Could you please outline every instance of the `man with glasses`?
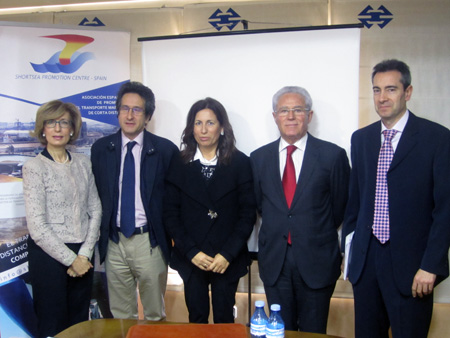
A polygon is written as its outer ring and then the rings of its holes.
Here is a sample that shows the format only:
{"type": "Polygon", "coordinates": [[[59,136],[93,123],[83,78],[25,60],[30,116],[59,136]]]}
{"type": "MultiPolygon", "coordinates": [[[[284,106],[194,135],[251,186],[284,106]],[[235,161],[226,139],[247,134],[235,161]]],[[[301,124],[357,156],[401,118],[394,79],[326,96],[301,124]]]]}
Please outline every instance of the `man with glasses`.
{"type": "Polygon", "coordinates": [[[138,318],[137,295],[136,287],[138,287],[143,307],[145,319],[157,321],[165,319],[164,297],[166,286],[169,255],[171,244],[164,230],[162,219],[162,205],[165,175],[173,156],[178,152],[178,148],[171,142],[144,130],[151,118],[155,109],[155,98],[153,92],[147,87],[137,82],[124,83],[118,92],[116,104],[120,129],[117,133],[100,139],[93,144],[91,151],[92,166],[103,209],[99,246],[100,262],[105,261],[110,307],[114,318],[138,318]]]}
{"type": "Polygon", "coordinates": [[[258,209],[262,219],[262,223],[259,235],[259,247],[258,258],[260,275],[264,285],[267,298],[269,304],[277,303],[281,305],[281,314],[287,330],[297,330],[309,332],[326,333],[330,299],[334,290],[335,284],[340,275],[340,256],[337,230],[343,220],[346,203],[350,168],[345,150],[333,144],[316,138],[307,132],[309,124],[313,116],[311,97],[305,89],[300,87],[284,87],[273,96],[273,116],[280,132],[281,138],[254,151],[251,155],[258,209]]]}

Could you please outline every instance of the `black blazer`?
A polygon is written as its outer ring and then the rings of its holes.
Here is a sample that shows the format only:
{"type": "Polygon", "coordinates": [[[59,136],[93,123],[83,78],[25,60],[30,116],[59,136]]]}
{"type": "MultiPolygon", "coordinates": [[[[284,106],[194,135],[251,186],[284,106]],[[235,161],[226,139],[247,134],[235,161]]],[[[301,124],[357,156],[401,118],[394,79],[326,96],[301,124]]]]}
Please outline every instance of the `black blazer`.
{"type": "MultiPolygon", "coordinates": [[[[159,245],[167,262],[169,261],[171,244],[163,226],[162,213],[162,206],[165,187],[165,177],[171,161],[178,149],[172,142],[144,130],[144,144],[142,149],[140,186],[142,200],[147,218],[147,222],[150,227],[149,235],[153,245],[159,245]]],[[[94,143],[91,149],[91,155],[92,167],[103,210],[100,232],[99,246],[100,262],[104,262],[109,238],[118,241],[118,233],[116,223],[118,204],[122,140],[120,129],[117,133],[101,138],[94,143]]]]}
{"type": "MultiPolygon", "coordinates": [[[[402,294],[411,296],[413,279],[419,268],[438,276],[437,283],[449,275],[448,254],[450,242],[450,134],[449,130],[437,124],[410,114],[396,150],[389,170],[387,174],[389,199],[390,227],[390,245],[396,285],[402,294]]],[[[346,213],[343,232],[343,241],[348,233],[354,231],[351,261],[349,272],[349,277],[352,283],[357,283],[365,265],[366,255],[372,232],[378,155],[381,145],[381,122],[379,121],[353,133],[352,139],[352,168],[349,203],[346,213]]]]}
{"type": "Polygon", "coordinates": [[[291,208],[288,208],[282,185],[279,164],[279,140],[266,145],[254,151],[250,156],[252,163],[255,185],[255,191],[258,208],[262,218],[262,223],[259,235],[259,247],[258,258],[260,275],[265,285],[272,286],[277,280],[284,262],[287,245],[288,231],[291,233],[292,248],[299,272],[308,286],[312,288],[320,288],[331,285],[339,278],[341,260],[337,230],[343,219],[348,193],[348,185],[350,169],[347,156],[345,150],[333,144],[316,138],[308,133],[308,137],[303,162],[291,208]]]}
{"type": "Polygon", "coordinates": [[[188,279],[191,272],[195,267],[191,260],[195,255],[201,251],[212,257],[219,253],[227,259],[230,265],[223,276],[231,281],[237,279],[246,274],[249,257],[247,246],[247,241],[252,231],[256,217],[256,208],[253,191],[253,182],[249,158],[237,150],[233,155],[230,164],[217,166],[208,185],[201,172],[201,167],[199,161],[194,161],[186,164],[182,162],[180,157],[175,161],[167,177],[168,185],[164,216],[166,226],[174,242],[170,266],[177,271],[184,280],[188,279]]]}

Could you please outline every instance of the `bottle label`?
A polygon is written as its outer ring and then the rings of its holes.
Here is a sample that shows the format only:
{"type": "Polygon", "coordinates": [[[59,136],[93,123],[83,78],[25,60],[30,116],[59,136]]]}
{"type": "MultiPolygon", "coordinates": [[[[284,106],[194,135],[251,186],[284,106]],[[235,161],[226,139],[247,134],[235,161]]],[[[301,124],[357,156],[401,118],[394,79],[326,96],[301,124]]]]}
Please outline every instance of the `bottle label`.
{"type": "Polygon", "coordinates": [[[254,337],[258,337],[263,338],[261,337],[266,337],[266,325],[264,324],[257,324],[251,323],[250,327],[250,331],[252,338],[254,337]]]}
{"type": "Polygon", "coordinates": [[[276,329],[271,328],[267,327],[266,330],[266,337],[269,338],[284,338],[284,328],[276,329]]]}

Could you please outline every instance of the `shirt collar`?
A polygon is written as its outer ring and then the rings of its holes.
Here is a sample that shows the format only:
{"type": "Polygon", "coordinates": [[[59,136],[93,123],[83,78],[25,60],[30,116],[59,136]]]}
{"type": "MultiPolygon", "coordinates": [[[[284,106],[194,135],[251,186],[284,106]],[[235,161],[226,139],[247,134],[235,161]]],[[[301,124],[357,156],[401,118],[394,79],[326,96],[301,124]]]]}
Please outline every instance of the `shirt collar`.
{"type": "Polygon", "coordinates": [[[127,137],[123,134],[123,132],[121,133],[122,141],[122,150],[124,150],[127,145],[130,141],[136,141],[137,145],[141,147],[142,147],[143,143],[144,136],[144,132],[143,131],[140,133],[132,140],[127,137]]]}
{"type": "Polygon", "coordinates": [[[194,157],[193,160],[193,161],[198,160],[204,165],[216,165],[217,163],[217,154],[210,160],[205,159],[202,154],[198,146],[197,147],[196,152],[194,157]]]}
{"type": "MultiPolygon", "coordinates": [[[[306,133],[300,140],[296,141],[293,145],[297,146],[295,147],[303,151],[305,151],[307,141],[308,137],[308,133],[306,133]]],[[[290,144],[287,142],[282,138],[280,139],[279,148],[279,152],[280,152],[287,148],[290,144]]]]}
{"type": "MultiPolygon", "coordinates": [[[[392,128],[393,130],[397,130],[398,132],[402,133],[405,127],[409,117],[409,110],[407,109],[405,113],[401,118],[392,128]]],[[[381,122],[382,127],[381,132],[382,132],[385,130],[387,130],[386,126],[382,123],[381,122]]]]}

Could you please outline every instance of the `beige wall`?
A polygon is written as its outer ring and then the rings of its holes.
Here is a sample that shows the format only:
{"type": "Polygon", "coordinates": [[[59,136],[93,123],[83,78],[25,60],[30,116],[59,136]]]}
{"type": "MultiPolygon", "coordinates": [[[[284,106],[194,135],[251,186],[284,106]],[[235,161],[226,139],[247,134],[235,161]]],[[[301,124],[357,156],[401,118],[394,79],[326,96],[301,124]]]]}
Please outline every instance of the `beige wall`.
{"type": "MultiPolygon", "coordinates": [[[[360,127],[377,120],[371,99],[370,71],[374,64],[386,58],[399,58],[408,63],[412,71],[414,91],[409,107],[413,112],[450,127],[450,114],[445,114],[443,110],[447,107],[450,99],[447,93],[450,86],[450,20],[450,0],[391,0],[387,1],[345,0],[298,0],[296,1],[266,1],[242,3],[225,3],[188,5],[184,7],[168,8],[56,13],[44,13],[40,14],[0,16],[0,20],[70,25],[76,26],[85,18],[91,20],[97,16],[105,25],[104,29],[122,30],[131,31],[131,80],[142,81],[141,47],[136,38],[178,34],[218,32],[208,23],[208,19],[215,10],[219,8],[224,12],[231,7],[244,19],[249,21],[249,29],[258,29],[286,27],[360,23],[357,16],[366,6],[371,5],[375,10],[383,4],[393,15],[393,20],[382,29],[375,24],[369,29],[363,28],[361,32],[360,87],[360,127]]],[[[244,29],[242,24],[238,24],[233,31],[244,29]]],[[[326,80],[326,74],[317,74],[322,77],[326,80]]],[[[229,31],[226,27],[221,32],[229,31]]]]}
{"type": "Polygon", "coordinates": [[[364,126],[378,119],[373,109],[370,78],[371,68],[378,62],[387,58],[397,58],[403,60],[410,66],[412,75],[412,82],[414,89],[409,108],[415,113],[450,127],[450,114],[444,113],[444,107],[449,107],[450,99],[448,93],[450,86],[450,0],[401,0],[377,1],[332,0],[331,17],[331,24],[341,24],[350,22],[355,19],[355,13],[360,13],[367,5],[371,5],[375,10],[382,4],[394,15],[392,21],[382,29],[374,25],[371,29],[363,28],[361,36],[360,70],[361,75],[360,90],[360,125],[364,126]]]}
{"type": "MultiPolygon", "coordinates": [[[[449,106],[450,70],[450,0],[391,0],[387,1],[341,0],[302,0],[300,1],[278,1],[268,2],[201,4],[175,8],[55,13],[0,16],[0,20],[34,23],[57,24],[77,26],[84,18],[91,20],[97,17],[106,25],[101,29],[131,31],[131,80],[142,81],[141,45],[136,38],[191,33],[218,32],[208,23],[208,19],[218,7],[225,13],[231,6],[244,19],[249,21],[249,29],[257,29],[335,24],[346,24],[359,23],[358,14],[369,4],[376,10],[380,5],[384,5],[393,15],[393,20],[382,29],[375,24],[369,29],[365,28],[361,30],[359,117],[361,127],[378,120],[373,108],[370,75],[372,67],[378,62],[387,58],[400,58],[411,66],[414,91],[409,106],[414,113],[450,127],[450,115],[445,110],[449,106]]],[[[435,299],[439,302],[450,302],[450,280],[438,287],[435,299]]],[[[348,282],[339,280],[335,295],[342,297],[352,297],[351,288],[348,282]]],[[[253,291],[264,292],[257,272],[253,271],[253,291]]],[[[243,280],[240,290],[245,290],[247,280],[243,280]]],[[[326,82],[327,74],[316,74],[326,82]]],[[[239,23],[234,30],[242,30],[243,26],[239,23]]],[[[226,27],[221,31],[229,31],[226,27]]]]}

